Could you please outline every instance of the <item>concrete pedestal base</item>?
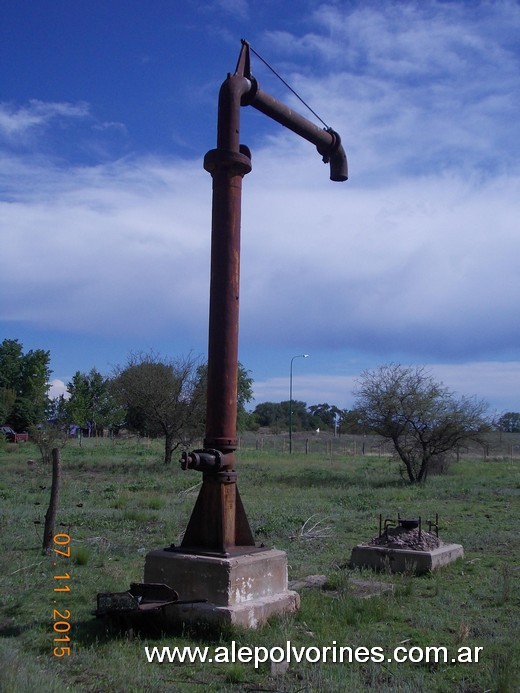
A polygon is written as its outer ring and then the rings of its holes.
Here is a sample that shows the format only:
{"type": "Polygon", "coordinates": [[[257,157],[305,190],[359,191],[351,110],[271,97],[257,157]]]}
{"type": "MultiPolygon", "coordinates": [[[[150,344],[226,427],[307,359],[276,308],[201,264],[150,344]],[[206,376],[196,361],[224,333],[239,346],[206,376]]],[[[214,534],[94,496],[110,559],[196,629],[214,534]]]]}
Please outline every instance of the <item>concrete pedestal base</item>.
{"type": "Polygon", "coordinates": [[[199,603],[169,606],[165,612],[167,618],[180,622],[190,623],[207,622],[221,624],[228,623],[254,628],[265,623],[271,615],[296,611],[299,606],[299,594],[288,589],[287,574],[287,555],[281,551],[272,549],[264,551],[226,558],[161,550],[152,551],[146,556],[144,578],[145,583],[164,583],[177,591],[180,600],[207,600],[199,603]]]}
{"type": "Polygon", "coordinates": [[[430,551],[421,551],[389,548],[380,546],[368,545],[359,545],[354,547],[352,551],[351,564],[360,567],[366,567],[378,570],[389,570],[393,572],[412,572],[420,574],[436,570],[464,556],[463,547],[457,544],[447,544],[430,551]]]}

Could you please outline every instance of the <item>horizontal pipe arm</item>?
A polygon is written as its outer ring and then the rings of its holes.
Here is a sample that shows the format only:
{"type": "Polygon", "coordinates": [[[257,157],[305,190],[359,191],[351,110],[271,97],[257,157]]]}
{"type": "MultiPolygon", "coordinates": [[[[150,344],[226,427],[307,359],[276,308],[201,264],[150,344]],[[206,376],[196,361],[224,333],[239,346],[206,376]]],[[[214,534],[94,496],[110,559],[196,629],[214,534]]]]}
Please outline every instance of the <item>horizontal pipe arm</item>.
{"type": "Polygon", "coordinates": [[[331,129],[322,129],[281,102],[257,87],[256,82],[253,78],[252,90],[242,99],[242,105],[250,105],[310,142],[314,144],[326,163],[330,163],[331,173],[330,178],[334,181],[345,181],[348,177],[348,168],[346,156],[339,135],[331,129]]]}

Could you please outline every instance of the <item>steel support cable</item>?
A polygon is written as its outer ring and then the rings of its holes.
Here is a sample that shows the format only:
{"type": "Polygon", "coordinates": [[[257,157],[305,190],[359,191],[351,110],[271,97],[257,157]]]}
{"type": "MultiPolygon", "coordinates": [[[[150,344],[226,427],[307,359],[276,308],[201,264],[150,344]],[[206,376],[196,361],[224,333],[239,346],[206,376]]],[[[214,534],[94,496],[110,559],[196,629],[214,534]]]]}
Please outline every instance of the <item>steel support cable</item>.
{"type": "Polygon", "coordinates": [[[304,100],[281,76],[250,44],[248,44],[250,49],[266,66],[289,90],[324,126],[327,131],[329,131],[332,129],[325,122],[304,100]]]}

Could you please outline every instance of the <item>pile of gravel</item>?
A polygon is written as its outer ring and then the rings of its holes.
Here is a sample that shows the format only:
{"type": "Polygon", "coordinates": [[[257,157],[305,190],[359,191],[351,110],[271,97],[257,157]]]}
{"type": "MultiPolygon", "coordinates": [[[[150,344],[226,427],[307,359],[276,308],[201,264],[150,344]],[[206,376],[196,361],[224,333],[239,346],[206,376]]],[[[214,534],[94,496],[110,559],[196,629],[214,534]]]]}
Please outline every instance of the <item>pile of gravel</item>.
{"type": "Polygon", "coordinates": [[[389,548],[423,551],[430,551],[440,547],[443,543],[435,534],[422,530],[419,537],[419,528],[407,529],[399,526],[397,527],[389,527],[385,533],[380,537],[376,537],[369,542],[370,545],[381,546],[389,548]]]}

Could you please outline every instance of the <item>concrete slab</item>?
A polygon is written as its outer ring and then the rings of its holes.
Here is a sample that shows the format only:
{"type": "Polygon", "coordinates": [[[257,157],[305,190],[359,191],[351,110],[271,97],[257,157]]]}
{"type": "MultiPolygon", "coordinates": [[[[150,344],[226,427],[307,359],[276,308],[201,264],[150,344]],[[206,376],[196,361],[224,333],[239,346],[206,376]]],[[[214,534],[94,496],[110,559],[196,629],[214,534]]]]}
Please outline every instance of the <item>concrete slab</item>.
{"type": "Polygon", "coordinates": [[[193,625],[202,624],[213,624],[218,626],[233,625],[251,629],[255,629],[265,624],[270,617],[284,613],[290,613],[298,610],[300,603],[299,595],[295,592],[287,590],[283,593],[253,600],[236,605],[220,606],[210,603],[198,603],[166,607],[163,611],[165,619],[174,623],[183,623],[193,625]]]}
{"type": "Polygon", "coordinates": [[[389,570],[393,572],[412,572],[416,574],[422,574],[436,570],[464,556],[463,547],[458,544],[445,544],[440,547],[429,551],[419,551],[407,549],[397,549],[380,546],[368,545],[358,545],[353,548],[351,558],[351,565],[359,567],[366,567],[378,570],[389,570]]]}
{"type": "Polygon", "coordinates": [[[203,622],[236,624],[249,628],[255,628],[264,623],[273,615],[297,610],[299,606],[299,594],[288,589],[287,572],[287,557],[285,553],[274,549],[227,558],[194,554],[185,554],[161,549],[151,552],[146,556],[144,579],[146,583],[163,583],[175,589],[179,595],[179,600],[205,600],[205,602],[169,607],[165,612],[168,618],[189,623],[203,622]]]}

